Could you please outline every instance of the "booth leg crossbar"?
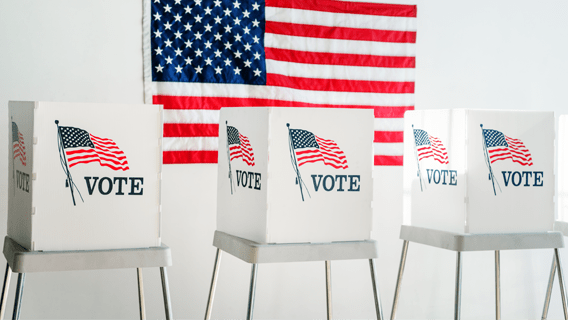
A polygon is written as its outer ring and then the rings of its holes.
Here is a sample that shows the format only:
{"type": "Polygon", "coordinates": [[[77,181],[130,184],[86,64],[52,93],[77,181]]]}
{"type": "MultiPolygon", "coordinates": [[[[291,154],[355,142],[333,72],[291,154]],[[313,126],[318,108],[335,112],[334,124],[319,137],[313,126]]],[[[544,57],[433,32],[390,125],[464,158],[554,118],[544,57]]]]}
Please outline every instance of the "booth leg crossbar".
{"type": "Polygon", "coordinates": [[[12,319],[19,319],[21,310],[25,277],[26,273],[35,272],[85,270],[130,268],[136,268],[137,272],[140,319],[146,319],[143,285],[142,267],[160,267],[166,319],[173,319],[166,267],[172,265],[170,248],[163,244],[159,247],[128,249],[102,250],[74,251],[52,251],[46,252],[28,251],[10,238],[6,236],[3,251],[7,263],[0,301],[0,320],[4,318],[10,281],[12,272],[18,273],[18,277],[12,319]]]}
{"type": "Polygon", "coordinates": [[[542,319],[546,319],[556,270],[558,274],[565,320],[568,320],[568,312],[564,280],[558,248],[564,248],[563,234],[558,232],[524,233],[494,234],[462,234],[411,226],[402,225],[400,237],[403,241],[401,258],[391,313],[391,320],[396,319],[396,315],[401,286],[408,250],[409,242],[414,242],[454,251],[456,252],[455,296],[454,311],[454,319],[459,320],[461,316],[461,297],[463,252],[472,251],[495,251],[495,305],[496,319],[501,320],[501,311],[500,264],[500,250],[527,249],[554,249],[554,255],[542,319]]]}
{"type": "Polygon", "coordinates": [[[376,280],[374,260],[378,256],[376,242],[372,240],[343,242],[319,243],[315,244],[309,243],[287,244],[262,244],[230,235],[216,230],[213,244],[217,249],[210,290],[205,315],[206,320],[211,318],[212,309],[220,264],[222,251],[227,252],[242,260],[252,264],[247,312],[247,320],[253,319],[253,315],[258,264],[263,263],[317,261],[325,261],[327,319],[332,319],[331,264],[331,260],[368,259],[370,266],[372,286],[374,297],[377,319],[382,320],[383,318],[379,292],[376,280]]]}

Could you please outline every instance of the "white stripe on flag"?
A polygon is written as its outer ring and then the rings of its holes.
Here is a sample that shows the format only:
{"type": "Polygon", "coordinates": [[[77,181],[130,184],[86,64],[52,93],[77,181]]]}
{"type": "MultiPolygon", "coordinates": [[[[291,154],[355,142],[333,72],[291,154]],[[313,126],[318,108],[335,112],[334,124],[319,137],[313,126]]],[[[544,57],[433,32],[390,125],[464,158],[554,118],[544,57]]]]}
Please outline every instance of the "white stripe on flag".
{"type": "Polygon", "coordinates": [[[294,36],[266,33],[265,38],[265,48],[274,48],[314,52],[344,53],[349,54],[371,55],[380,56],[415,56],[416,46],[414,43],[394,43],[354,40],[329,39],[294,36]]]}
{"type": "Polygon", "coordinates": [[[163,119],[164,123],[219,123],[219,118],[220,110],[190,109],[167,109],[163,111],[163,119]]]}
{"type": "Polygon", "coordinates": [[[187,150],[192,151],[208,150],[217,151],[218,147],[218,137],[176,137],[172,138],[164,137],[163,140],[163,149],[166,151],[183,151],[187,150]]]}
{"type": "Polygon", "coordinates": [[[398,156],[403,154],[403,143],[375,143],[373,144],[374,150],[374,155],[398,156]]]}
{"type": "Polygon", "coordinates": [[[404,118],[375,118],[374,121],[374,130],[377,131],[404,131],[404,118]]]}
{"type": "Polygon", "coordinates": [[[295,77],[304,77],[324,79],[366,80],[375,81],[386,81],[409,82],[415,81],[415,69],[407,68],[388,68],[366,67],[353,66],[331,65],[309,64],[289,62],[266,59],[266,67],[270,74],[278,74],[295,77]]]}
{"type": "Polygon", "coordinates": [[[378,16],[374,15],[352,14],[337,13],[317,11],[297,9],[277,8],[267,6],[265,12],[266,21],[273,21],[312,25],[315,23],[322,26],[356,28],[386,30],[413,31],[417,31],[417,23],[416,18],[378,16]]]}

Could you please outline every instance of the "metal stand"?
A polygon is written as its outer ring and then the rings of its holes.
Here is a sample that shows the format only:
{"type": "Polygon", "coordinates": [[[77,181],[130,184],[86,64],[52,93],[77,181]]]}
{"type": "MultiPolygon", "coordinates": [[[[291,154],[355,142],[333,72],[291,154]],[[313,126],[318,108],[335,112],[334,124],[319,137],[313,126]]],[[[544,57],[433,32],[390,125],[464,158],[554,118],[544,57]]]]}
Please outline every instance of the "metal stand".
{"type": "Polygon", "coordinates": [[[326,287],[326,298],[327,314],[327,318],[328,320],[332,319],[332,305],[331,284],[331,262],[327,260],[325,261],[326,287]]]}
{"type": "Polygon", "coordinates": [[[164,245],[160,247],[128,249],[76,251],[51,251],[47,252],[29,251],[22,247],[9,237],[5,237],[3,253],[7,261],[6,271],[0,301],[0,320],[4,317],[11,273],[14,272],[18,274],[18,281],[16,290],[15,301],[12,319],[19,319],[20,315],[24,286],[25,274],[31,272],[65,271],[128,268],[137,268],[140,319],[146,319],[144,303],[144,298],[142,274],[142,267],[160,267],[164,294],[164,302],[166,313],[166,319],[173,319],[171,309],[168,283],[165,267],[171,265],[171,249],[164,245]]]}
{"type": "MultiPolygon", "coordinates": [[[[542,317],[543,320],[547,319],[552,289],[556,271],[558,271],[560,289],[565,320],[568,320],[568,310],[565,287],[564,280],[564,276],[562,270],[561,260],[557,249],[556,249],[553,257],[549,280],[545,300],[542,317]]],[[[564,236],[568,236],[568,222],[556,221],[554,225],[554,230],[559,232],[563,234],[564,236]]]]}
{"type": "MultiPolygon", "coordinates": [[[[456,251],[456,273],[454,319],[458,320],[461,316],[461,307],[462,253],[468,251],[495,251],[495,287],[496,319],[500,320],[501,316],[500,293],[500,250],[525,249],[555,249],[555,260],[558,264],[558,271],[563,303],[566,307],[566,300],[564,288],[564,282],[557,249],[565,246],[561,232],[520,233],[498,234],[462,234],[424,228],[402,225],[400,237],[404,242],[391,315],[391,320],[396,319],[396,313],[409,242],[414,242],[450,250],[456,251]]],[[[548,302],[551,296],[548,291],[543,314],[544,320],[548,309],[548,302]]],[[[549,292],[553,280],[555,267],[553,261],[553,267],[549,284],[549,292]]]]}
{"type": "Polygon", "coordinates": [[[459,320],[461,316],[461,289],[462,273],[461,252],[458,251],[456,255],[456,270],[455,293],[454,315],[454,319],[459,320]]]}
{"type": "Polygon", "coordinates": [[[216,230],[213,243],[217,250],[208,301],[205,314],[205,320],[211,319],[211,315],[221,258],[221,252],[225,251],[244,261],[252,264],[247,315],[247,320],[252,320],[253,312],[258,264],[263,263],[317,261],[325,261],[326,279],[327,319],[332,319],[331,272],[331,260],[368,259],[370,264],[371,276],[377,319],[383,320],[379,292],[376,282],[374,260],[377,256],[377,246],[374,240],[324,243],[272,244],[262,244],[230,235],[216,230]]]}

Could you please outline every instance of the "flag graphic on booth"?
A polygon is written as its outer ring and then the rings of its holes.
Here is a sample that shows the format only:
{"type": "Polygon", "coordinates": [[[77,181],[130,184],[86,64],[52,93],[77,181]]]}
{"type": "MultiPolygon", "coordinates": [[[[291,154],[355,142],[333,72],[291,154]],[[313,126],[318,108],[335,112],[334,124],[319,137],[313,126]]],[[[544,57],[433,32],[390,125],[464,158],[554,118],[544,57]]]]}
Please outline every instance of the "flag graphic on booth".
{"type": "Polygon", "coordinates": [[[13,160],[19,159],[19,160],[23,166],[26,166],[26,150],[24,142],[24,138],[22,134],[19,130],[17,124],[14,122],[12,122],[12,144],[13,156],[13,160]]]}
{"type": "Polygon", "coordinates": [[[227,129],[227,153],[229,169],[229,177],[231,189],[231,194],[233,194],[233,183],[232,176],[231,161],[239,158],[249,166],[254,166],[255,162],[253,149],[248,138],[244,135],[242,135],[236,127],[229,126],[227,121],[226,123],[227,129]]]}
{"type": "Polygon", "coordinates": [[[127,159],[124,153],[116,144],[112,139],[105,138],[101,138],[91,134],[87,131],[79,128],[66,126],[59,126],[59,120],[54,121],[58,128],[58,145],[61,164],[66,176],[66,187],[70,187],[71,195],[75,206],[74,189],[78,192],[82,199],[80,192],[74,182],[69,169],[77,165],[97,162],[100,166],[107,167],[116,171],[120,170],[124,171],[129,170],[127,159]]]}
{"type": "Polygon", "coordinates": [[[221,107],[249,107],[253,106],[280,107],[351,108],[373,109],[375,117],[374,148],[374,165],[402,165],[403,119],[405,110],[414,110],[416,20],[417,10],[415,5],[402,5],[326,0],[145,0],[144,27],[144,69],[146,102],[164,105],[163,163],[216,163],[218,158],[219,111],[221,107]]]}
{"type": "Polygon", "coordinates": [[[289,132],[289,142],[290,156],[292,160],[293,168],[297,176],[296,181],[300,188],[303,201],[303,186],[306,186],[301,177],[299,167],[309,163],[321,162],[325,165],[330,166],[336,169],[348,169],[347,160],[345,154],[338,146],[335,141],[318,137],[313,133],[309,131],[301,129],[291,129],[289,124],[287,124],[289,132]]]}
{"type": "Polygon", "coordinates": [[[426,130],[418,129],[414,129],[414,125],[412,125],[414,138],[415,148],[415,154],[417,161],[418,170],[417,171],[417,175],[419,178],[420,183],[421,191],[423,191],[422,180],[420,166],[420,161],[429,158],[431,158],[441,164],[449,164],[448,154],[445,147],[440,139],[436,137],[429,135],[426,130]]]}
{"type": "Polygon", "coordinates": [[[416,149],[418,161],[428,158],[432,158],[436,161],[442,164],[447,164],[449,163],[447,151],[442,142],[439,138],[429,135],[425,130],[417,129],[413,129],[416,149]]]}
{"type": "Polygon", "coordinates": [[[238,129],[232,126],[227,126],[227,141],[229,153],[229,161],[240,158],[244,162],[249,166],[254,166],[255,162],[253,149],[248,138],[240,133],[238,129]]]}
{"type": "Polygon", "coordinates": [[[533,165],[531,153],[521,140],[509,137],[500,131],[492,129],[484,129],[483,124],[479,124],[482,130],[483,140],[483,146],[486,164],[489,170],[489,180],[492,180],[494,194],[496,195],[495,185],[496,181],[500,190],[500,187],[497,181],[494,177],[491,164],[497,161],[511,159],[511,161],[522,165],[523,166],[531,166],[533,165]]]}

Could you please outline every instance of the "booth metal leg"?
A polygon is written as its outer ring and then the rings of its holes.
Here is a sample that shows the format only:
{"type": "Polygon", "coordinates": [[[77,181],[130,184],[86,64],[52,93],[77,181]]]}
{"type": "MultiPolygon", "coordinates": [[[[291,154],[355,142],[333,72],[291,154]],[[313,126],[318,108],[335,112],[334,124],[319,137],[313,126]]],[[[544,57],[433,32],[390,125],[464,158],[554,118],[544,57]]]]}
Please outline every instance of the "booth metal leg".
{"type": "Polygon", "coordinates": [[[373,291],[375,303],[376,315],[378,320],[383,320],[383,316],[381,304],[380,299],[379,290],[377,284],[376,278],[374,261],[373,259],[369,259],[370,268],[373,291]]]}
{"type": "Polygon", "coordinates": [[[247,320],[252,320],[253,314],[254,305],[255,293],[256,285],[257,269],[258,265],[256,264],[252,264],[251,272],[251,276],[249,292],[249,298],[247,312],[247,320]]]}
{"type": "Polygon", "coordinates": [[[137,267],[138,292],[139,300],[139,304],[140,318],[141,320],[145,320],[146,319],[145,308],[144,293],[143,284],[143,280],[142,269],[137,267]]]}
{"type": "Polygon", "coordinates": [[[559,254],[559,252],[557,248],[555,248],[555,257],[557,265],[557,269],[560,287],[561,293],[562,302],[564,313],[564,319],[568,320],[568,311],[567,304],[565,287],[563,271],[562,270],[561,260],[559,254]]]}
{"type": "Polygon", "coordinates": [[[500,290],[500,251],[496,249],[495,254],[495,291],[496,313],[496,320],[500,320],[501,318],[501,303],[500,299],[501,295],[500,290]]]}
{"type": "Polygon", "coordinates": [[[556,258],[557,257],[553,256],[552,263],[549,280],[546,295],[543,309],[542,320],[546,320],[549,308],[550,301],[554,280],[557,266],[556,263],[556,258]]]}
{"type": "Polygon", "coordinates": [[[207,304],[205,316],[205,320],[209,320],[211,317],[212,306],[213,304],[216,286],[217,279],[218,275],[221,258],[221,251],[218,247],[217,249],[214,266],[209,296],[207,304]]]}
{"type": "Polygon", "coordinates": [[[327,319],[330,320],[332,319],[332,301],[331,280],[331,261],[327,260],[325,261],[326,277],[326,295],[327,315],[327,319]]]}
{"type": "Polygon", "coordinates": [[[404,240],[402,249],[401,258],[395,291],[393,302],[393,306],[391,311],[391,315],[390,319],[392,320],[396,319],[396,314],[398,302],[400,291],[403,274],[405,265],[408,248],[409,241],[405,240],[404,240]]]}
{"type": "Polygon", "coordinates": [[[24,286],[25,278],[25,273],[19,273],[18,276],[16,292],[15,299],[14,308],[13,312],[12,319],[15,320],[19,319],[20,315],[22,299],[24,286]]]}
{"type": "Polygon", "coordinates": [[[461,287],[462,269],[461,252],[458,251],[456,257],[456,270],[455,293],[455,301],[454,318],[455,320],[459,320],[460,319],[461,309],[461,287]]]}
{"type": "Polygon", "coordinates": [[[164,267],[160,267],[160,271],[161,275],[162,285],[164,301],[166,320],[171,320],[173,319],[170,296],[169,287],[166,268],[164,267]]]}
{"type": "Polygon", "coordinates": [[[7,263],[4,281],[2,290],[2,294],[0,298],[0,320],[4,319],[5,310],[7,302],[7,298],[9,289],[9,285],[11,277],[12,272],[10,267],[7,263]]]}

